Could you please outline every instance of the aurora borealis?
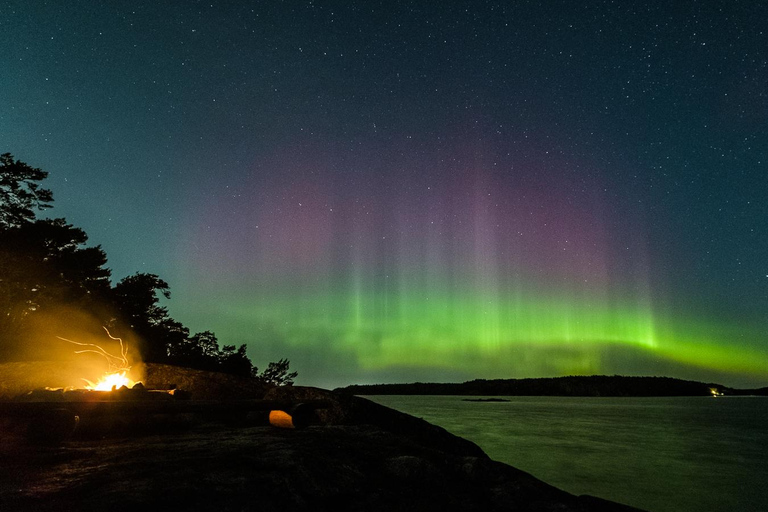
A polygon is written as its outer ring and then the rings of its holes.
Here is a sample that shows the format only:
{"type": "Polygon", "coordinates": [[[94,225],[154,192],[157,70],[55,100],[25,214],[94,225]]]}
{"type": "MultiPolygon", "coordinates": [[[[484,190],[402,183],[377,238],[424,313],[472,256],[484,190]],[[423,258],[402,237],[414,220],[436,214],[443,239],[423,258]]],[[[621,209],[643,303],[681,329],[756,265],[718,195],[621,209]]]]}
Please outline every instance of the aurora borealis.
{"type": "Polygon", "coordinates": [[[331,386],[359,383],[598,374],[663,375],[763,387],[768,381],[768,136],[768,38],[761,24],[768,12],[754,2],[616,5],[610,2],[514,2],[287,2],[243,6],[190,3],[171,8],[140,1],[125,7],[83,3],[5,2],[2,11],[0,149],[49,172],[56,201],[53,213],[81,227],[107,252],[114,279],[139,271],[157,273],[171,284],[170,314],[195,331],[213,330],[224,344],[246,344],[256,365],[288,356],[301,384],[331,386]]]}

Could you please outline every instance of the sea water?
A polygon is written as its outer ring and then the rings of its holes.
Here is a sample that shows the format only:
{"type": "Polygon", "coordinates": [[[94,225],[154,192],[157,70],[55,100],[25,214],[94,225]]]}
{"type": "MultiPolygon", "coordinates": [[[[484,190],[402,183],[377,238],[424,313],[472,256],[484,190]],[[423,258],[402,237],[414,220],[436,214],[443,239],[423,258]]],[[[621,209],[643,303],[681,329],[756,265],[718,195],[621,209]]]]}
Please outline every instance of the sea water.
{"type": "Polygon", "coordinates": [[[733,512],[768,511],[768,397],[594,398],[554,397],[505,397],[509,402],[469,402],[455,396],[379,396],[365,397],[381,404],[424,419],[478,444],[491,458],[512,465],[573,494],[590,494],[655,512],[733,512]]]}

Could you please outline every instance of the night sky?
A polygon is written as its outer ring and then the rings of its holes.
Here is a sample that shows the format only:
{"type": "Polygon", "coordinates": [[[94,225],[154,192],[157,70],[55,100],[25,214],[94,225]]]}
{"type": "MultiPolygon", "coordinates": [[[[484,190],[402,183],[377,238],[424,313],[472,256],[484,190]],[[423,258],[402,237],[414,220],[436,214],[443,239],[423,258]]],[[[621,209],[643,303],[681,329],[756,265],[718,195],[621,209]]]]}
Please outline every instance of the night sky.
{"type": "Polygon", "coordinates": [[[48,213],[82,227],[107,253],[114,281],[138,271],[158,274],[171,285],[170,315],[194,331],[213,330],[222,344],[248,344],[248,354],[259,367],[285,356],[299,373],[298,384],[332,386],[356,383],[535,377],[580,374],[664,375],[748,386],[768,386],[768,4],[759,1],[655,2],[404,2],[400,1],[122,2],[3,2],[0,11],[0,151],[50,172],[46,185],[54,191],[55,208],[48,213]]]}

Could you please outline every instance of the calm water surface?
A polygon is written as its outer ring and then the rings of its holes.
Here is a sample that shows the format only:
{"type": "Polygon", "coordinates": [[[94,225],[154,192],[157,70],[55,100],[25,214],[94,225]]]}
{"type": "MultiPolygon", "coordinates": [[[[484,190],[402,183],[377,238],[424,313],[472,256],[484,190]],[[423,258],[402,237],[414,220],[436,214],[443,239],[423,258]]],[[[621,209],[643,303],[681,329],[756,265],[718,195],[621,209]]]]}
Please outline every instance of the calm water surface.
{"type": "Polygon", "coordinates": [[[768,511],[768,397],[605,398],[509,397],[510,402],[496,403],[467,402],[455,396],[367,396],[371,400],[429,421],[476,443],[493,459],[507,463],[574,494],[591,494],[656,512],[694,512],[768,511]]]}

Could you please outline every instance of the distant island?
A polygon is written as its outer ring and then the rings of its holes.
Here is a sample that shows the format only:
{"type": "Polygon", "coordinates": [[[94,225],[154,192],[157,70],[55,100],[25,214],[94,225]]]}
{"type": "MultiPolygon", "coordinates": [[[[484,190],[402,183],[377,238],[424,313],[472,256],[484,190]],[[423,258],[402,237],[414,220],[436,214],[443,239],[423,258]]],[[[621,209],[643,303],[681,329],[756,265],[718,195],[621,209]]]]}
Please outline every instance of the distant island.
{"type": "Polygon", "coordinates": [[[352,385],[334,391],[356,395],[447,395],[470,396],[569,396],[592,397],[661,397],[684,396],[744,396],[751,395],[768,396],[768,387],[756,389],[737,389],[714,383],[705,383],[666,377],[613,376],[598,375],[594,376],[572,376],[551,378],[499,379],[492,380],[478,379],[461,383],[428,383],[352,385]]]}

